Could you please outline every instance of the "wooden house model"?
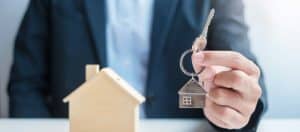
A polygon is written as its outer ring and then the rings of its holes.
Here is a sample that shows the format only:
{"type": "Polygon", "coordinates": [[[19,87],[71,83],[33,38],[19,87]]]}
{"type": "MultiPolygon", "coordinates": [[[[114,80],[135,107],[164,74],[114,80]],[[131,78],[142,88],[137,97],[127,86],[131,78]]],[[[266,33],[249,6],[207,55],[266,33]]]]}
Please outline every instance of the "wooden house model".
{"type": "Polygon", "coordinates": [[[73,132],[136,132],[137,130],[139,115],[139,105],[146,99],[113,71],[109,68],[105,68],[99,71],[99,65],[87,65],[86,70],[86,82],[85,82],[63,100],[65,102],[69,102],[69,109],[70,131],[73,132]]]}
{"type": "Polygon", "coordinates": [[[179,96],[179,108],[203,108],[205,104],[205,100],[206,92],[203,88],[203,86],[198,83],[199,82],[194,79],[190,79],[178,92],[179,96]]]}

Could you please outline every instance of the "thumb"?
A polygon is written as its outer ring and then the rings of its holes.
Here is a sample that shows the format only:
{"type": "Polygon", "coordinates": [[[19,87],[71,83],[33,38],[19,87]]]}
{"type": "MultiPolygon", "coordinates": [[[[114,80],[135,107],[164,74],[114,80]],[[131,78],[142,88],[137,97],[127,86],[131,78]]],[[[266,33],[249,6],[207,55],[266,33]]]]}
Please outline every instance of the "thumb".
{"type": "Polygon", "coordinates": [[[204,58],[204,55],[202,51],[198,51],[200,52],[194,52],[192,55],[192,64],[195,71],[195,72],[199,72],[203,67],[202,62],[204,58]]]}

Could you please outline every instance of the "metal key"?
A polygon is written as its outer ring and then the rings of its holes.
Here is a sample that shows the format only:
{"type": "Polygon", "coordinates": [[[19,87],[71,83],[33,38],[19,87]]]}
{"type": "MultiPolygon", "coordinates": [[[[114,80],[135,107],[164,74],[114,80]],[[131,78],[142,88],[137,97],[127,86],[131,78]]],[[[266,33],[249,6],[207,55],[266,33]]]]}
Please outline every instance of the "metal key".
{"type": "Polygon", "coordinates": [[[209,27],[213,18],[215,14],[215,10],[213,9],[211,9],[211,10],[206,21],[204,28],[203,28],[202,32],[199,37],[197,37],[193,44],[192,48],[193,50],[193,52],[197,52],[201,50],[204,50],[207,44],[207,35],[209,27]]]}

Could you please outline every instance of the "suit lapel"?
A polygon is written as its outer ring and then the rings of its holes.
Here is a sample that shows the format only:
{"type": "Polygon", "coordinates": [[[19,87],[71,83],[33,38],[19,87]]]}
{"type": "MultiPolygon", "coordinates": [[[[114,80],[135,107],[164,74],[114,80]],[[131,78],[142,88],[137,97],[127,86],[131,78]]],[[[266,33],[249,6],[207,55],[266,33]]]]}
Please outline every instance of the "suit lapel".
{"type": "Polygon", "coordinates": [[[84,0],[84,5],[85,15],[87,18],[89,29],[92,39],[92,40],[95,45],[96,52],[98,59],[98,60],[101,65],[101,66],[105,67],[107,66],[106,53],[106,9],[105,0],[84,0]]]}
{"type": "Polygon", "coordinates": [[[164,48],[166,38],[172,22],[176,9],[178,1],[179,0],[155,0],[154,7],[153,20],[152,25],[151,42],[150,61],[150,65],[152,61],[153,63],[153,59],[154,59],[161,54],[164,48]]]}
{"type": "Polygon", "coordinates": [[[154,7],[153,12],[154,10],[153,17],[152,27],[151,40],[151,46],[149,58],[149,64],[152,64],[150,65],[148,67],[148,72],[146,86],[146,95],[150,97],[154,95],[156,90],[151,87],[152,85],[155,81],[155,71],[155,67],[151,66],[151,65],[157,63],[154,61],[158,59],[162,56],[163,50],[165,46],[166,41],[168,32],[169,32],[172,21],[175,14],[178,3],[179,0],[155,0],[154,7]]]}
{"type": "MultiPolygon", "coordinates": [[[[154,10],[153,17],[152,27],[151,40],[151,48],[149,62],[152,65],[155,59],[156,58],[160,56],[163,50],[165,45],[165,41],[167,37],[168,32],[170,28],[174,15],[176,11],[176,8],[178,4],[178,0],[155,0],[154,7],[153,12],[154,10]]],[[[150,71],[149,73],[151,73],[151,68],[150,71]]]]}

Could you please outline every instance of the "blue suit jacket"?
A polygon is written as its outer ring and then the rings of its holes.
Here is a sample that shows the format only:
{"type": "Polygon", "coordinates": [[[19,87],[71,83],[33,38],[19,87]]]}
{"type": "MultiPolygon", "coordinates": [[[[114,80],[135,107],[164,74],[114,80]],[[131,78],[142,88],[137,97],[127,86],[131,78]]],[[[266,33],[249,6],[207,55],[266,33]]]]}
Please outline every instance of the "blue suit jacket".
{"type": "MultiPolygon", "coordinates": [[[[8,91],[10,99],[10,117],[67,117],[67,105],[62,103],[62,99],[81,84],[84,82],[85,64],[99,64],[104,67],[107,65],[106,59],[105,28],[106,21],[104,0],[31,0],[29,7],[21,24],[15,45],[14,59],[8,91]]],[[[179,68],[178,61],[182,52],[191,47],[193,41],[199,34],[202,29],[204,22],[209,11],[212,7],[216,9],[216,15],[210,28],[208,38],[208,45],[207,50],[233,50],[241,53],[255,62],[255,58],[249,50],[249,43],[247,35],[247,29],[244,19],[243,3],[239,0],[156,0],[154,6],[154,14],[151,38],[150,64],[149,69],[146,90],[146,115],[150,118],[204,118],[203,114],[201,109],[178,109],[178,97],[177,92],[180,88],[189,78],[182,74],[179,68]]],[[[256,110],[252,117],[250,122],[245,129],[255,129],[259,119],[263,111],[266,107],[266,99],[265,93],[258,103],[256,110]]],[[[263,83],[261,78],[261,85],[264,89],[263,83]]]]}

